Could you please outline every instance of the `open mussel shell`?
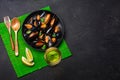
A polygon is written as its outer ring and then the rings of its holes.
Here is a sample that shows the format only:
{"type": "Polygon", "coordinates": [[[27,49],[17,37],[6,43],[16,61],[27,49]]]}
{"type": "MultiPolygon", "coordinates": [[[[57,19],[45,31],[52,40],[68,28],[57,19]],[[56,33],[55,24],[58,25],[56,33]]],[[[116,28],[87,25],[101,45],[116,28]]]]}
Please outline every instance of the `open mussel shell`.
{"type": "Polygon", "coordinates": [[[64,32],[64,26],[62,20],[55,14],[51,12],[44,10],[38,10],[40,11],[36,11],[27,16],[27,17],[23,23],[22,28],[22,33],[23,37],[27,44],[28,44],[32,47],[36,49],[41,51],[45,51],[47,49],[51,47],[57,47],[61,42],[63,38],[64,32]],[[40,42],[41,41],[43,42],[40,42]]]}

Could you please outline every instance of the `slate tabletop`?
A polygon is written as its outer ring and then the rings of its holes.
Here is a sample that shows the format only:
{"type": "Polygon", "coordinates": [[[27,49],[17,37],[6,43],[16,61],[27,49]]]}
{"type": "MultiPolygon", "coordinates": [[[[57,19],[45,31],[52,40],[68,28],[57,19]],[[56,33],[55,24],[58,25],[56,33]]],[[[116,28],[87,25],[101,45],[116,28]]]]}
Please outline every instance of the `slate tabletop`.
{"type": "Polygon", "coordinates": [[[0,80],[120,80],[120,0],[0,0],[0,22],[3,22],[3,17],[7,15],[13,18],[13,17],[23,15],[23,14],[37,10],[41,8],[49,5],[52,9],[53,12],[62,17],[63,21],[65,24],[65,35],[64,37],[70,49],[73,54],[71,57],[64,60],[57,66],[52,68],[50,67],[43,68],[42,70],[38,70],[28,75],[18,79],[13,69],[13,68],[6,51],[1,38],[0,39],[0,80]]]}

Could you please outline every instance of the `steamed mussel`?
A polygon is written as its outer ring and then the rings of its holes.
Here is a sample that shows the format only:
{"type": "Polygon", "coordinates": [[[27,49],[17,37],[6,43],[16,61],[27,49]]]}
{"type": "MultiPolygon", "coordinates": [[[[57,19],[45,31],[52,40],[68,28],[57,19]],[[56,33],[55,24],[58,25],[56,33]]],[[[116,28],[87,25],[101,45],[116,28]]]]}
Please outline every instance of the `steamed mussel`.
{"type": "Polygon", "coordinates": [[[24,37],[28,44],[29,44],[33,47],[41,50],[45,50],[50,47],[55,46],[60,42],[58,41],[61,41],[63,34],[61,24],[58,17],[56,15],[46,11],[41,12],[43,13],[38,13],[31,16],[29,18],[26,22],[27,23],[24,23],[23,31],[24,37]]]}

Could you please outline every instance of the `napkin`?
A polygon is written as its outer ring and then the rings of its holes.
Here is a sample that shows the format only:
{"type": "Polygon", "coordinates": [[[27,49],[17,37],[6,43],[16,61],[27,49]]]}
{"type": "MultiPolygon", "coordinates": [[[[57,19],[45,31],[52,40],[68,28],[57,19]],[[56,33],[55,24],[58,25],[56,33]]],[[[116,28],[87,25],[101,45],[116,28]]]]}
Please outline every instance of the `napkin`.
{"type": "MultiPolygon", "coordinates": [[[[23,76],[32,72],[43,68],[47,66],[48,65],[44,59],[44,52],[40,52],[39,50],[34,49],[27,44],[24,39],[22,35],[22,29],[21,31],[22,25],[25,19],[29,14],[29,13],[18,17],[19,21],[20,19],[21,27],[18,33],[18,38],[19,52],[19,56],[17,57],[15,56],[14,51],[12,51],[10,40],[8,31],[4,23],[2,23],[4,22],[0,23],[0,34],[5,47],[9,58],[15,71],[18,78],[23,76]],[[30,49],[34,58],[34,61],[35,65],[31,67],[24,65],[21,60],[22,56],[26,56],[25,53],[25,49],[26,47],[30,49]]],[[[69,49],[68,45],[67,45],[65,40],[63,38],[63,40],[59,46],[58,49],[61,51],[62,55],[62,59],[64,59],[72,55],[70,50],[69,49]]],[[[46,10],[51,11],[50,7],[48,6],[41,9],[42,10],[46,10]]],[[[14,39],[14,34],[13,30],[11,31],[12,33],[13,41],[14,39]]]]}

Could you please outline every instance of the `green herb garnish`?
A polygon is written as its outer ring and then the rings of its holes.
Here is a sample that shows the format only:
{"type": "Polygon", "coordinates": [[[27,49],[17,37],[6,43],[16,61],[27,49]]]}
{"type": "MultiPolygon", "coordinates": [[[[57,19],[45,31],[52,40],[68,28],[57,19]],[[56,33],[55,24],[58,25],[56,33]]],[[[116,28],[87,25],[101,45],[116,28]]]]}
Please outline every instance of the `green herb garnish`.
{"type": "Polygon", "coordinates": [[[43,45],[42,48],[44,51],[46,49],[46,45],[43,45]]]}
{"type": "Polygon", "coordinates": [[[56,34],[54,33],[53,32],[52,37],[56,37],[56,34]]]}
{"type": "Polygon", "coordinates": [[[40,20],[41,22],[45,22],[43,21],[46,19],[42,18],[40,20]]]}
{"type": "Polygon", "coordinates": [[[29,30],[25,32],[27,33],[25,34],[30,34],[31,32],[31,30],[29,30]]]}
{"type": "Polygon", "coordinates": [[[40,30],[39,36],[43,35],[42,34],[42,32],[40,30]]]}

